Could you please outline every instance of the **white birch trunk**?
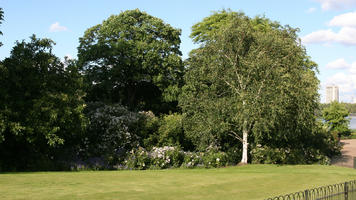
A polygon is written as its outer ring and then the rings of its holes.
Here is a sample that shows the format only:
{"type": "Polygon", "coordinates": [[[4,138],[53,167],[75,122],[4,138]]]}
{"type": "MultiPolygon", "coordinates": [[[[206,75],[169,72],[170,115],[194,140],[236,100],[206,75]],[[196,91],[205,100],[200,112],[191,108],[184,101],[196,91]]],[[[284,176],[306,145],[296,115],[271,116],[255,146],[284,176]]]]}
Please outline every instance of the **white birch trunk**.
{"type": "Polygon", "coordinates": [[[246,127],[247,123],[246,120],[243,127],[243,142],[242,140],[243,145],[242,158],[240,164],[247,164],[248,162],[248,134],[247,125],[246,127]]]}

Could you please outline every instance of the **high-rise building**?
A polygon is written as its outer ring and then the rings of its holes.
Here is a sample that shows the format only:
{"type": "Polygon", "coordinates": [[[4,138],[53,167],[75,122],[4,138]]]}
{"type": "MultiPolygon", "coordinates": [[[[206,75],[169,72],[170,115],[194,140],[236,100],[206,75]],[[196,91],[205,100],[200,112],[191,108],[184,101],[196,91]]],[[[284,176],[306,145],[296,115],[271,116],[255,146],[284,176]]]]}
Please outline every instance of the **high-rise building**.
{"type": "Polygon", "coordinates": [[[334,85],[331,85],[326,87],[326,103],[330,103],[334,101],[340,102],[339,101],[339,90],[338,86],[334,85]]]}

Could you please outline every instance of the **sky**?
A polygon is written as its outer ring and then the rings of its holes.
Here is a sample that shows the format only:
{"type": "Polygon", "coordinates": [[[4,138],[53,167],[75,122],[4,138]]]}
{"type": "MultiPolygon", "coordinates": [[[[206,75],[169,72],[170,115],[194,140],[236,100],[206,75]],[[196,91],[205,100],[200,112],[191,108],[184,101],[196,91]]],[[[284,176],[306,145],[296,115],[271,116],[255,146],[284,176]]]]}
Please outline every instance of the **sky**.
{"type": "Polygon", "coordinates": [[[320,95],[321,102],[325,102],[325,86],[332,84],[339,86],[340,92],[340,100],[344,102],[356,101],[356,0],[272,0],[266,1],[256,0],[162,0],[40,0],[0,0],[0,6],[4,11],[4,20],[0,28],[3,33],[0,40],[4,44],[0,49],[0,60],[8,57],[16,41],[27,40],[33,34],[40,38],[50,38],[56,42],[53,52],[60,58],[67,56],[71,58],[76,58],[79,39],[87,29],[100,23],[112,15],[116,15],[123,11],[137,8],[159,18],[174,27],[182,30],[181,39],[181,50],[183,54],[183,59],[187,58],[190,51],[198,46],[190,39],[191,27],[216,11],[224,9],[230,9],[234,11],[241,11],[251,17],[263,15],[274,21],[300,29],[299,35],[308,55],[319,65],[320,95]]]}

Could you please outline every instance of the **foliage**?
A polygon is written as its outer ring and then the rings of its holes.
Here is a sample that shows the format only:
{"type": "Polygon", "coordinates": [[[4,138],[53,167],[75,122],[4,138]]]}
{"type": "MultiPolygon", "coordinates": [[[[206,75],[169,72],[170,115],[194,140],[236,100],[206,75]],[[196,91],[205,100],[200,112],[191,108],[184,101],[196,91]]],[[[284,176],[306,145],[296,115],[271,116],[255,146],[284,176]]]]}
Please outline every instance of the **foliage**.
{"type": "Polygon", "coordinates": [[[124,164],[123,168],[126,169],[140,169],[138,170],[147,169],[163,169],[175,167],[180,167],[183,162],[185,153],[176,147],[163,146],[165,147],[153,147],[151,151],[146,151],[144,148],[140,147],[138,149],[130,151],[130,153],[123,164],[124,164]]]}
{"type": "Polygon", "coordinates": [[[148,137],[145,142],[146,147],[157,146],[161,147],[166,146],[179,146],[186,150],[193,150],[194,148],[191,142],[186,136],[184,132],[182,118],[183,120],[183,115],[176,113],[172,113],[174,114],[164,115],[160,117],[149,117],[146,122],[146,130],[146,134],[148,137]]]}
{"type": "Polygon", "coordinates": [[[254,148],[251,153],[252,157],[252,163],[257,164],[310,164],[315,163],[315,161],[319,162],[321,164],[330,165],[330,158],[321,153],[317,150],[313,149],[308,149],[311,151],[304,151],[300,149],[278,148],[274,148],[267,146],[264,147],[258,146],[258,148],[254,148]],[[312,157],[315,158],[311,161],[307,160],[308,157],[312,157]],[[307,155],[303,155],[308,153],[306,153],[306,152],[310,153],[307,155]]]}
{"type": "Polygon", "coordinates": [[[183,160],[182,167],[185,168],[193,168],[203,166],[202,153],[203,152],[186,152],[184,158],[184,162],[183,160]]]}
{"type": "Polygon", "coordinates": [[[70,152],[77,144],[85,126],[86,121],[82,112],[84,108],[82,85],[82,79],[74,62],[70,60],[63,62],[52,53],[52,47],[55,43],[48,39],[39,39],[32,35],[29,42],[22,41],[16,43],[11,52],[11,55],[2,62],[0,82],[0,93],[5,95],[0,95],[0,135],[2,139],[2,143],[0,143],[1,160],[8,169],[25,169],[36,168],[36,161],[50,162],[54,160],[69,156],[70,152]],[[67,152],[64,155],[59,153],[61,151],[67,152]]]}
{"type": "Polygon", "coordinates": [[[88,126],[86,137],[84,138],[83,145],[81,150],[84,158],[99,157],[103,158],[107,164],[112,165],[122,161],[126,157],[126,153],[130,151],[133,148],[139,146],[139,136],[138,131],[143,119],[143,117],[138,113],[129,111],[127,108],[119,104],[108,105],[98,102],[93,103],[89,103],[86,108],[85,113],[90,122],[88,126]]]}
{"type": "Polygon", "coordinates": [[[330,132],[334,132],[338,134],[340,138],[340,136],[346,136],[351,134],[349,127],[350,120],[347,118],[350,114],[350,113],[343,104],[341,104],[337,102],[333,102],[327,107],[323,109],[322,116],[324,121],[330,132]]]}
{"type": "Polygon", "coordinates": [[[313,127],[312,132],[304,136],[295,138],[300,140],[300,142],[289,143],[287,142],[293,140],[283,140],[279,139],[275,140],[268,140],[261,143],[253,146],[251,151],[252,163],[277,164],[311,164],[315,163],[326,164],[330,164],[330,158],[336,155],[340,154],[341,147],[339,144],[338,139],[334,137],[331,133],[324,129],[322,123],[316,123],[314,129],[313,127]]]}
{"type": "Polygon", "coordinates": [[[316,71],[316,64],[309,59],[296,34],[298,30],[287,26],[282,26],[263,17],[250,18],[241,13],[226,11],[221,11],[205,19],[193,27],[192,37],[196,42],[200,42],[201,46],[191,52],[185,76],[185,83],[180,100],[180,105],[186,117],[184,126],[187,134],[202,149],[210,145],[221,147],[224,140],[232,136],[243,143],[243,153],[242,162],[247,162],[247,145],[255,142],[266,141],[279,143],[282,139],[287,143],[302,143],[300,139],[311,133],[316,121],[314,113],[318,105],[318,81],[315,75],[316,71]]]}
{"type": "MultiPolygon", "coordinates": [[[[356,115],[356,104],[354,103],[348,103],[340,102],[340,104],[341,104],[347,109],[351,116],[352,115],[356,115]]],[[[330,104],[321,104],[320,109],[320,117],[322,114],[322,110],[324,110],[326,108],[330,106],[330,104]]]]}
{"type": "Polygon", "coordinates": [[[124,163],[125,164],[124,169],[126,168],[129,169],[140,169],[138,170],[148,169],[150,166],[151,159],[148,152],[144,149],[145,148],[140,147],[136,150],[131,150],[130,153],[126,159],[124,163]]]}
{"type": "Polygon", "coordinates": [[[226,152],[214,151],[210,150],[205,152],[184,152],[178,147],[163,146],[165,147],[153,147],[151,151],[147,151],[147,150],[141,147],[135,150],[131,150],[124,162],[120,165],[119,169],[137,169],[141,170],[148,169],[158,169],[177,168],[181,167],[185,168],[206,167],[204,168],[218,167],[222,167],[227,166],[228,162],[228,158],[226,152]]]}
{"type": "Polygon", "coordinates": [[[172,167],[180,167],[184,159],[184,152],[179,149],[180,148],[174,147],[165,146],[163,147],[154,147],[151,152],[151,159],[152,157],[151,165],[152,163],[151,168],[157,169],[162,169],[172,167]]]}
{"type": "Polygon", "coordinates": [[[88,94],[87,99],[90,101],[101,101],[113,103],[119,103],[132,109],[139,110],[152,110],[155,112],[165,112],[175,109],[183,71],[183,65],[180,57],[181,53],[179,49],[180,45],[180,35],[181,31],[172,27],[161,20],[137,9],[123,12],[118,15],[112,15],[101,24],[99,24],[86,30],[83,37],[79,39],[80,43],[78,50],[78,59],[85,75],[88,86],[88,94]]]}
{"type": "Polygon", "coordinates": [[[225,152],[211,151],[207,151],[209,152],[204,152],[202,157],[203,159],[204,166],[207,168],[216,167],[225,167],[227,164],[227,159],[228,161],[227,155],[225,152]]]}
{"type": "Polygon", "coordinates": [[[341,136],[340,140],[341,139],[356,139],[356,129],[351,129],[351,131],[350,135],[346,136],[341,136]]]}

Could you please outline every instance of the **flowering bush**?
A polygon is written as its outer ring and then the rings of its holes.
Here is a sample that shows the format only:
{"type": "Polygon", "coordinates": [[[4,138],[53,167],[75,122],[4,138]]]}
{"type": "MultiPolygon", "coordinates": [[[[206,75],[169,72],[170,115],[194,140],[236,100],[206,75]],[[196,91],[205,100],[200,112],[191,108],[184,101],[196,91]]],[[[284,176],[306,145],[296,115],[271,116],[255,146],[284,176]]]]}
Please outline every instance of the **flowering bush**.
{"type": "Polygon", "coordinates": [[[144,148],[140,147],[136,150],[131,150],[124,162],[124,167],[120,167],[123,169],[139,169],[141,170],[150,168],[151,169],[162,169],[174,167],[180,167],[184,159],[184,152],[177,147],[170,147],[167,146],[163,147],[154,147],[150,152],[145,150],[144,148]]]}
{"type": "Polygon", "coordinates": [[[226,153],[225,152],[215,151],[208,151],[206,152],[186,152],[185,155],[184,161],[182,165],[182,167],[188,168],[201,167],[211,168],[212,167],[222,167],[227,165],[228,163],[228,158],[226,153]]]}
{"type": "Polygon", "coordinates": [[[198,153],[194,152],[186,152],[184,158],[184,162],[182,163],[182,167],[189,168],[193,168],[199,166],[203,166],[203,162],[202,157],[203,153],[199,152],[198,153]]]}
{"type": "Polygon", "coordinates": [[[124,162],[124,163],[127,169],[141,169],[139,170],[148,169],[150,166],[150,155],[148,151],[141,147],[140,147],[135,151],[133,150],[132,149],[124,162]]]}
{"type": "Polygon", "coordinates": [[[184,159],[184,153],[182,150],[181,152],[179,148],[175,147],[172,147],[167,146],[163,147],[153,147],[153,148],[150,155],[151,159],[151,168],[158,169],[162,169],[172,167],[180,167],[184,159]]]}
{"type": "Polygon", "coordinates": [[[162,169],[183,167],[185,168],[204,167],[208,168],[215,167],[222,167],[227,165],[228,161],[226,153],[217,151],[197,152],[184,152],[178,147],[163,146],[165,147],[153,147],[151,151],[147,151],[145,148],[140,147],[135,150],[131,150],[127,155],[126,159],[121,163],[117,164],[112,168],[121,169],[136,169],[140,170],[151,169],[162,169]]]}

